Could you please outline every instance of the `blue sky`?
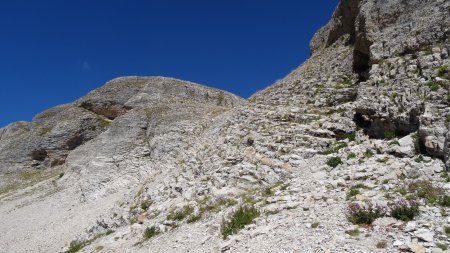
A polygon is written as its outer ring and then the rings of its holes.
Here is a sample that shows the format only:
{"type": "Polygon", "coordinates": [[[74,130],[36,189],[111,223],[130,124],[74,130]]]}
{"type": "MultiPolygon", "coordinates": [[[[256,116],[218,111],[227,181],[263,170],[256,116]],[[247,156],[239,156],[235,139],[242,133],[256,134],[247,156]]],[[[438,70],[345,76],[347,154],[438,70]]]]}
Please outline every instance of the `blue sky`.
{"type": "Polygon", "coordinates": [[[71,102],[115,77],[133,75],[157,75],[174,77],[224,89],[246,98],[256,91],[268,86],[284,76],[309,57],[308,44],[314,33],[329,20],[338,0],[303,1],[297,0],[232,0],[222,1],[200,0],[161,0],[157,1],[117,0],[41,0],[13,0],[0,3],[0,127],[19,120],[31,120],[34,115],[55,105],[71,102]]]}

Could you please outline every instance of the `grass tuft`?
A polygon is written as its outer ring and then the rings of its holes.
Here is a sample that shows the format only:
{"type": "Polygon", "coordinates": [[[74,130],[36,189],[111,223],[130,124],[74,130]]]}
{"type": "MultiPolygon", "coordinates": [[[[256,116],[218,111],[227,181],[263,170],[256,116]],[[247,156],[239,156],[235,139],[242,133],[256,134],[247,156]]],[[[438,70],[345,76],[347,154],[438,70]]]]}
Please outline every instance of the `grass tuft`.
{"type": "Polygon", "coordinates": [[[354,224],[365,224],[370,225],[375,219],[386,216],[386,208],[378,205],[374,206],[374,205],[370,203],[366,206],[362,206],[358,204],[354,203],[353,203],[348,206],[347,215],[348,220],[354,224]]]}
{"type": "Polygon", "coordinates": [[[247,225],[252,223],[254,219],[260,216],[260,211],[256,208],[253,206],[240,206],[237,210],[233,212],[229,220],[223,220],[221,226],[221,232],[223,239],[226,239],[229,235],[236,234],[236,233],[247,225]]]}
{"type": "Polygon", "coordinates": [[[329,166],[333,168],[337,167],[338,165],[342,164],[342,161],[340,157],[332,157],[328,159],[326,163],[329,166]]]}
{"type": "Polygon", "coordinates": [[[147,227],[144,232],[143,235],[144,240],[147,240],[155,236],[156,236],[161,233],[158,228],[157,228],[154,226],[150,227],[147,227]]]}

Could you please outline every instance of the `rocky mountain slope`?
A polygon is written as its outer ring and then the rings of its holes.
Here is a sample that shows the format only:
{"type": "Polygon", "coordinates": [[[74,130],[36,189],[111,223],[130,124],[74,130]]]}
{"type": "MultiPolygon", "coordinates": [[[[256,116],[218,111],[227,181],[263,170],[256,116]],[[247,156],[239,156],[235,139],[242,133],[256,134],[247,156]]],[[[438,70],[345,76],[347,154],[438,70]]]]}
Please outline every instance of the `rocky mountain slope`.
{"type": "Polygon", "coordinates": [[[445,0],[341,0],[329,23],[317,32],[311,42],[311,58],[282,80],[253,96],[247,101],[225,92],[191,83],[163,77],[128,77],[115,79],[71,104],[56,107],[37,115],[32,122],[17,122],[0,130],[0,252],[344,252],[444,252],[450,243],[450,180],[444,165],[450,166],[449,102],[450,2],[445,0]]]}

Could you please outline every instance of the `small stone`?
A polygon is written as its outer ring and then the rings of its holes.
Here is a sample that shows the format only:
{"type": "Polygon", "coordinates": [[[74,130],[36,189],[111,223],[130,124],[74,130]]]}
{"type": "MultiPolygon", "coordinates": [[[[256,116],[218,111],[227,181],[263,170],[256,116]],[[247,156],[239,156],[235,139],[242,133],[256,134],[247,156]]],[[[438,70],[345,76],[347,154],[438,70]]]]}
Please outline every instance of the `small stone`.
{"type": "Polygon", "coordinates": [[[404,243],[403,242],[399,240],[395,240],[393,243],[393,246],[398,247],[398,246],[402,246],[404,243]]]}
{"type": "Polygon", "coordinates": [[[410,246],[410,250],[414,253],[426,253],[426,251],[425,247],[421,246],[423,245],[417,244],[413,244],[410,246]]]}
{"type": "Polygon", "coordinates": [[[383,227],[387,227],[398,222],[399,221],[391,217],[382,217],[384,218],[379,218],[374,221],[373,224],[374,226],[383,227]]]}
{"type": "Polygon", "coordinates": [[[427,242],[433,242],[434,232],[430,231],[427,229],[418,229],[414,234],[416,237],[427,242]]]}
{"type": "Polygon", "coordinates": [[[416,230],[417,223],[415,221],[411,221],[407,223],[405,229],[406,232],[411,232],[415,230],[416,230]]]}
{"type": "Polygon", "coordinates": [[[443,253],[444,251],[442,249],[438,248],[431,248],[431,253],[443,253]]]}

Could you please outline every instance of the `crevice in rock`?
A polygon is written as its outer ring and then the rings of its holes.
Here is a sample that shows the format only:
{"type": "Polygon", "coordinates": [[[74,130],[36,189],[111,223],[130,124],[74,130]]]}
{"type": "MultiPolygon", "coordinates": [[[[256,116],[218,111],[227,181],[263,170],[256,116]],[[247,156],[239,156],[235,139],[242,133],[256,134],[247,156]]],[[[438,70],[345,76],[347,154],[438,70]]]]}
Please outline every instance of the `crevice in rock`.
{"type": "Polygon", "coordinates": [[[47,158],[47,154],[48,155],[46,150],[44,149],[36,149],[38,150],[33,150],[31,153],[31,158],[34,160],[39,161],[43,161],[47,158]]]}
{"type": "Polygon", "coordinates": [[[327,46],[330,46],[342,36],[345,34],[349,34],[350,36],[348,44],[352,44],[355,40],[355,22],[360,10],[360,6],[361,0],[349,0],[345,1],[341,1],[338,6],[335,13],[333,18],[335,22],[334,26],[331,28],[326,42],[327,46]]]}
{"type": "Polygon", "coordinates": [[[358,75],[360,82],[364,82],[369,78],[370,62],[370,47],[372,44],[372,42],[368,40],[366,32],[366,26],[364,17],[360,16],[358,19],[356,26],[355,39],[353,55],[353,69],[358,75]]]}
{"type": "Polygon", "coordinates": [[[396,137],[400,138],[415,132],[419,129],[418,115],[413,112],[410,115],[408,122],[404,122],[399,120],[395,121],[375,116],[373,113],[368,113],[356,112],[353,119],[357,126],[363,129],[365,134],[367,134],[370,138],[379,139],[383,139],[396,137]]]}
{"type": "Polygon", "coordinates": [[[76,135],[69,139],[66,143],[68,150],[73,150],[82,144],[83,144],[83,140],[84,140],[82,136],[80,135],[76,135]]]}
{"type": "Polygon", "coordinates": [[[107,118],[108,119],[113,120],[119,116],[120,116],[124,114],[129,110],[133,108],[119,104],[111,102],[97,104],[99,103],[92,103],[88,101],[85,101],[80,104],[80,108],[81,107],[92,112],[96,114],[107,118]]]}

